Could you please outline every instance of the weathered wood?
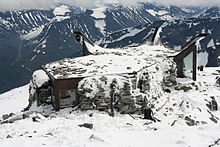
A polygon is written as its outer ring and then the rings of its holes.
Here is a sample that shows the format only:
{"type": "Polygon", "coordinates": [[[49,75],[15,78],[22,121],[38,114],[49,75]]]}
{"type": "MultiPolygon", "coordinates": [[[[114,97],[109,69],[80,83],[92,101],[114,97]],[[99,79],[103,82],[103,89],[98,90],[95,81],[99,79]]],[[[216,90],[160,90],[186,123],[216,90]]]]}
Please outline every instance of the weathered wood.
{"type": "MultiPolygon", "coordinates": [[[[58,110],[62,108],[66,108],[63,106],[61,108],[60,101],[60,91],[69,90],[77,90],[78,84],[80,80],[81,82],[82,78],[77,78],[75,79],[65,79],[65,80],[63,79],[59,80],[61,79],[56,79],[53,84],[54,89],[52,94],[55,96],[55,104],[53,104],[55,108],[55,110],[58,110]]],[[[76,103],[78,104],[79,102],[78,95],[75,97],[77,98],[77,102],[76,103]]],[[[75,104],[71,105],[74,106],[77,104],[75,104]]],[[[68,106],[69,108],[69,105],[68,106]]]]}

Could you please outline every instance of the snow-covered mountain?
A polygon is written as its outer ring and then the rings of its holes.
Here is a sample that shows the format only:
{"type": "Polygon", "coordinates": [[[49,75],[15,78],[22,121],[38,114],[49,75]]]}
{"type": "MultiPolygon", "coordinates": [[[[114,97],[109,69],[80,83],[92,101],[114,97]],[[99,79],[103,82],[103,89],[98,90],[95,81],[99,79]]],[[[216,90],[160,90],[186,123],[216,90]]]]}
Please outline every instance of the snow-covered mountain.
{"type": "Polygon", "coordinates": [[[14,27],[12,28],[21,34],[26,34],[34,30],[34,29],[46,24],[47,23],[53,18],[53,14],[51,10],[25,10],[21,11],[12,11],[0,12],[0,22],[1,22],[9,26],[14,27]]]}
{"type": "Polygon", "coordinates": [[[219,18],[220,16],[220,8],[218,7],[210,7],[208,8],[204,8],[199,14],[198,12],[199,16],[198,14],[197,17],[204,18],[219,18]]]}
{"type": "Polygon", "coordinates": [[[170,7],[155,5],[151,4],[147,3],[148,4],[144,4],[144,7],[146,10],[147,11],[154,16],[162,20],[180,19],[186,18],[193,17],[200,13],[201,11],[201,9],[197,8],[182,8],[174,6],[168,6],[170,7]]]}
{"type": "MultiPolygon", "coordinates": [[[[4,91],[22,84],[27,83],[32,72],[43,64],[67,57],[80,56],[82,55],[82,51],[79,45],[75,41],[73,33],[75,31],[81,31],[89,37],[92,41],[105,44],[105,40],[108,47],[110,41],[112,47],[117,46],[124,46],[128,44],[139,44],[145,41],[146,37],[143,36],[154,30],[150,29],[161,24],[161,19],[165,21],[167,20],[180,19],[201,16],[208,17],[211,12],[195,8],[180,8],[173,6],[167,7],[148,3],[144,3],[137,8],[131,7],[125,7],[118,5],[101,5],[89,10],[61,4],[50,10],[28,10],[14,11],[0,12],[0,33],[1,37],[0,50],[0,60],[5,61],[0,63],[1,67],[4,67],[5,72],[0,72],[0,81],[8,84],[1,85],[0,92],[4,91]],[[138,39],[132,38],[135,33],[139,33],[138,39]],[[120,36],[124,35],[128,32],[127,37],[124,36],[120,38],[120,36]],[[118,37],[108,37],[116,35],[118,37]],[[120,41],[123,37],[124,42],[120,41]],[[120,30],[124,30],[122,34],[120,30]],[[130,39],[125,39],[129,36],[130,39]]],[[[179,44],[179,42],[175,43],[171,41],[170,46],[179,44]]],[[[190,32],[189,37],[195,35],[190,32]]],[[[172,39],[168,37],[166,40],[170,41],[172,39]]],[[[217,65],[214,60],[212,65],[217,65]]],[[[149,34],[148,39],[152,36],[149,34]]],[[[217,18],[215,14],[213,18],[217,18]]]]}
{"type": "Polygon", "coordinates": [[[138,26],[139,27],[128,28],[121,30],[115,32],[107,36],[100,41],[100,46],[111,47],[122,47],[130,45],[131,46],[135,45],[139,45],[143,43],[147,40],[150,41],[152,34],[152,30],[156,27],[161,27],[160,37],[162,44],[170,48],[176,49],[180,49],[186,45],[193,37],[199,34],[205,33],[209,35],[200,43],[199,49],[199,53],[206,53],[208,57],[208,62],[204,65],[213,67],[214,66],[219,66],[220,64],[219,58],[220,54],[220,43],[219,32],[220,28],[219,26],[220,18],[186,18],[184,19],[178,19],[167,21],[155,21],[151,24],[138,26]]]}
{"type": "Polygon", "coordinates": [[[97,42],[99,45],[110,48],[120,47],[131,46],[136,46],[142,44],[146,42],[150,42],[152,38],[156,27],[160,27],[165,21],[161,20],[157,20],[159,21],[154,21],[153,23],[127,28],[120,30],[106,36],[97,42]]]}

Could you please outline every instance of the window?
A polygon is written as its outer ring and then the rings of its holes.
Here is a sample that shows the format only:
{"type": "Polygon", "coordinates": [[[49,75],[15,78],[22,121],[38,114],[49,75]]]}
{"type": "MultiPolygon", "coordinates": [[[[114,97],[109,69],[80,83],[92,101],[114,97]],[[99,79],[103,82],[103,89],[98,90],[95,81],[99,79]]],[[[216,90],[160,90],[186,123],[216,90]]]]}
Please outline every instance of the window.
{"type": "Polygon", "coordinates": [[[60,91],[60,107],[64,107],[73,106],[77,104],[76,93],[76,91],[74,90],[66,90],[64,91],[60,91]]]}
{"type": "Polygon", "coordinates": [[[183,60],[183,74],[187,77],[192,78],[193,76],[193,52],[192,52],[186,56],[183,60]]]}

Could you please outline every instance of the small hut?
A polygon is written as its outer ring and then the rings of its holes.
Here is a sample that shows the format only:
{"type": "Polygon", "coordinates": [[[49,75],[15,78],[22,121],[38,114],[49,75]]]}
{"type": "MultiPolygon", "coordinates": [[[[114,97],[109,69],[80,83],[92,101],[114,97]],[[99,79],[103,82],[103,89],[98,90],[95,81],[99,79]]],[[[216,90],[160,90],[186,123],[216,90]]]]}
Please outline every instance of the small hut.
{"type": "Polygon", "coordinates": [[[123,55],[123,59],[120,55],[107,55],[97,55],[96,56],[92,55],[75,58],[68,58],[58,61],[47,64],[43,66],[43,69],[51,79],[52,87],[52,101],[54,106],[56,110],[63,108],[78,105],[79,99],[77,92],[78,83],[83,79],[89,77],[99,76],[116,75],[134,75],[145,68],[145,67],[150,66],[151,62],[143,59],[134,59],[137,57],[123,55]]]}
{"type": "MultiPolygon", "coordinates": [[[[45,95],[46,102],[49,98],[56,111],[57,110],[68,107],[73,107],[83,103],[84,106],[81,105],[83,109],[88,109],[93,108],[107,111],[111,100],[108,99],[112,94],[108,91],[111,84],[106,81],[107,77],[111,78],[116,76],[119,80],[123,81],[119,90],[120,101],[116,107],[122,112],[127,113],[135,113],[147,104],[147,99],[160,97],[165,86],[169,87],[176,84],[176,65],[177,67],[177,77],[184,77],[189,69],[193,80],[196,80],[196,42],[200,39],[206,36],[205,34],[199,35],[185,46],[181,52],[177,54],[177,52],[160,45],[144,45],[136,47],[131,47],[116,49],[105,49],[94,44],[81,33],[76,31],[76,40],[83,44],[83,57],[71,58],[66,58],[62,60],[49,63],[42,66],[42,68],[50,79],[48,83],[43,90],[36,86],[35,95],[32,91],[31,97],[38,99],[39,95],[45,95]],[[97,83],[102,92],[96,94],[92,96],[87,97],[85,93],[81,93],[79,90],[91,85],[93,84],[87,81],[97,80],[97,78],[106,84],[97,83]],[[79,85],[79,83],[84,80],[84,85],[79,85]],[[167,57],[173,57],[172,61],[167,57]],[[95,96],[95,100],[90,98],[95,96]],[[103,91],[107,91],[107,95],[103,91]]],[[[94,88],[90,88],[89,92],[94,88]]]]}

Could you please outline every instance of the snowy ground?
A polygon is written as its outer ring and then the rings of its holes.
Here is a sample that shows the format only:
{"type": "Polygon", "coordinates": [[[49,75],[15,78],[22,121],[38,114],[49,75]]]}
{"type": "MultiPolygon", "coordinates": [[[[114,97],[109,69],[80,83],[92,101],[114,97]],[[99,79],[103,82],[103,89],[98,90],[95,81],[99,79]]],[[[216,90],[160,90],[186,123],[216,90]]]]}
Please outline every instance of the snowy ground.
{"type": "MultiPolygon", "coordinates": [[[[198,80],[194,83],[199,88],[195,89],[192,89],[186,92],[175,90],[161,98],[163,103],[160,104],[154,109],[155,117],[161,121],[155,123],[139,118],[143,116],[131,115],[133,116],[117,114],[114,118],[103,112],[92,111],[83,112],[70,109],[65,109],[58,112],[54,112],[51,106],[31,109],[48,115],[48,117],[42,117],[35,123],[32,118],[28,118],[9,124],[0,124],[0,147],[13,147],[11,146],[21,147],[57,146],[68,147],[141,147],[147,147],[145,146],[158,147],[164,146],[167,147],[201,147],[216,146],[220,146],[220,142],[215,142],[220,139],[220,124],[219,126],[220,111],[211,112],[215,117],[218,123],[211,121],[208,107],[206,105],[210,98],[214,96],[219,105],[220,103],[220,88],[215,85],[215,78],[220,74],[216,72],[217,68],[205,68],[205,72],[199,72],[198,80]],[[199,123],[195,126],[188,126],[183,117],[188,116],[199,123]],[[78,126],[85,123],[93,123],[93,129],[86,128],[78,126]],[[188,105],[182,105],[179,103],[185,103],[188,105]],[[202,121],[207,123],[201,123],[202,121]]],[[[0,115],[12,112],[17,113],[28,105],[28,85],[25,86],[21,87],[0,95],[0,115]]],[[[192,80],[183,80],[179,79],[179,82],[184,83],[192,83],[192,80]]]]}
{"type": "Polygon", "coordinates": [[[28,99],[29,95],[28,91],[29,85],[26,85],[15,89],[13,89],[5,93],[0,95],[0,117],[1,115],[9,113],[14,112],[14,113],[24,109],[28,104],[28,99]]]}

